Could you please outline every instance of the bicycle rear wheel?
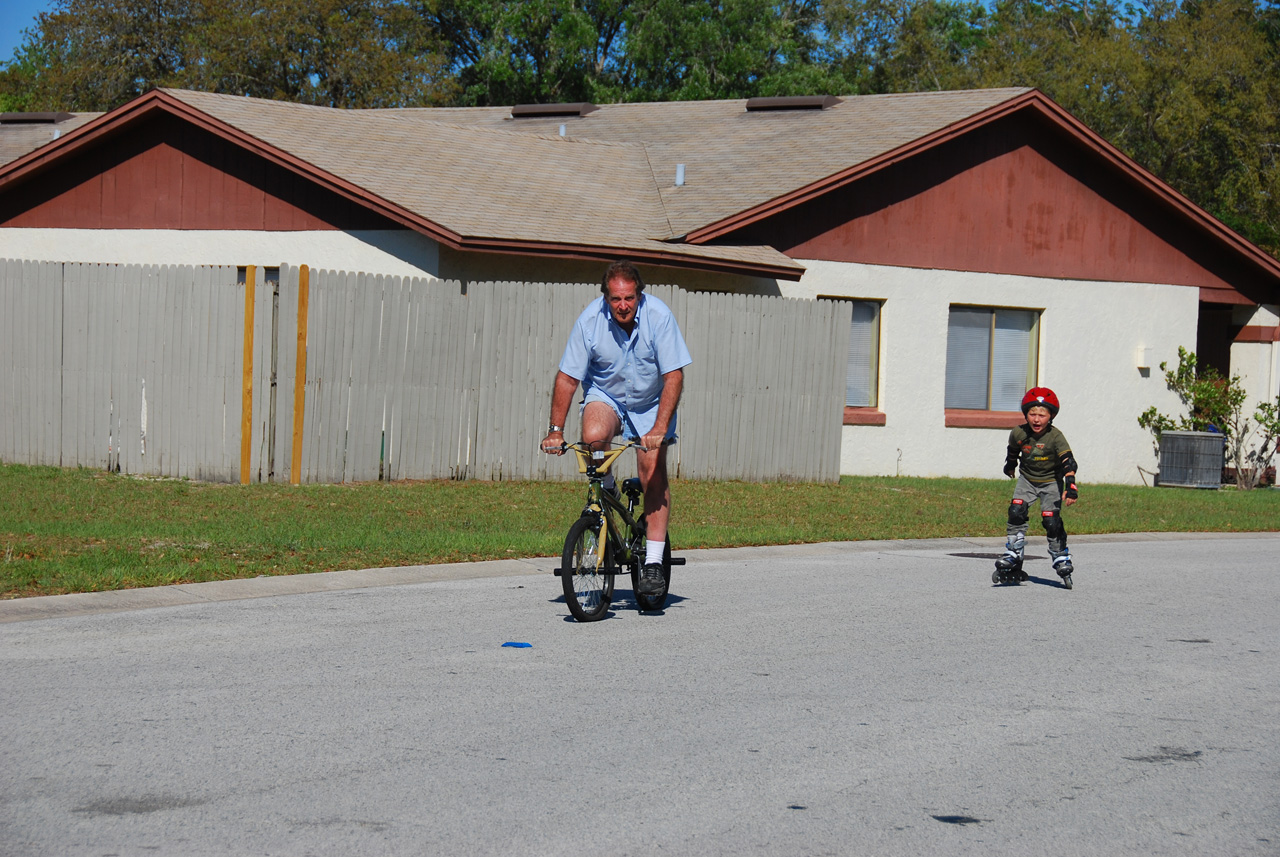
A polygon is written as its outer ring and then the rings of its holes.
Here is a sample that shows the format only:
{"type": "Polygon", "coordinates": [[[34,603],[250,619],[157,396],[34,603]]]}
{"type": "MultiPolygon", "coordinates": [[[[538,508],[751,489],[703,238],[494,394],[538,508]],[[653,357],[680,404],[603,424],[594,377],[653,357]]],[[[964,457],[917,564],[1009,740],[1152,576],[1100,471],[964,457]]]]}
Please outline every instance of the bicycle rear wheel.
{"type": "Polygon", "coordinates": [[[605,567],[598,567],[598,547],[601,536],[601,519],[584,515],[572,525],[567,535],[562,556],[560,576],[566,601],[573,616],[580,622],[594,621],[604,617],[611,603],[614,585],[614,575],[608,572],[609,557],[606,550],[605,567]]]}
{"type": "MultiPolygon", "coordinates": [[[[664,608],[669,592],[671,576],[671,552],[670,533],[664,546],[663,559],[662,563],[663,569],[664,586],[661,592],[656,594],[642,594],[639,590],[640,569],[643,564],[643,542],[638,548],[638,552],[632,564],[631,575],[633,593],[638,607],[641,611],[658,611],[664,608]]],[[[642,533],[645,526],[643,516],[637,523],[638,530],[642,533]]]]}

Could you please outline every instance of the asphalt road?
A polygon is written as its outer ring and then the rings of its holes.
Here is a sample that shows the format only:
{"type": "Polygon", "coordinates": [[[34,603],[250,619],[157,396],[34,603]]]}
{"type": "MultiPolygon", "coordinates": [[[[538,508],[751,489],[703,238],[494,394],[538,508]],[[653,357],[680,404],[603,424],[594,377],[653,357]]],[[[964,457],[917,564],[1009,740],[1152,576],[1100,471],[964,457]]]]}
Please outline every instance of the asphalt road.
{"type": "Polygon", "coordinates": [[[1280,840],[1280,534],[1230,536],[1073,537],[1077,588],[1064,591],[1043,558],[1027,563],[1033,580],[1015,588],[989,584],[995,539],[866,543],[688,552],[663,614],[637,614],[623,578],[610,617],[588,626],[569,621],[549,560],[322,575],[0,603],[0,855],[912,855],[1277,855],[1280,840]]]}

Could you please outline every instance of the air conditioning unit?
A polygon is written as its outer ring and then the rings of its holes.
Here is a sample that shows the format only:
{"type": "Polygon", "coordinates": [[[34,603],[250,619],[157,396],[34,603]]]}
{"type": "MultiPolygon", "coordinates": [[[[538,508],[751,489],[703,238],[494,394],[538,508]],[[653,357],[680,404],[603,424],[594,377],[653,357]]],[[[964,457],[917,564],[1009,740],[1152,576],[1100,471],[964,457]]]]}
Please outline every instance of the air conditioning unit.
{"type": "Polygon", "coordinates": [[[1170,487],[1204,488],[1219,489],[1221,481],[1225,436],[1215,432],[1177,431],[1164,431],[1160,436],[1158,485],[1170,487]]]}

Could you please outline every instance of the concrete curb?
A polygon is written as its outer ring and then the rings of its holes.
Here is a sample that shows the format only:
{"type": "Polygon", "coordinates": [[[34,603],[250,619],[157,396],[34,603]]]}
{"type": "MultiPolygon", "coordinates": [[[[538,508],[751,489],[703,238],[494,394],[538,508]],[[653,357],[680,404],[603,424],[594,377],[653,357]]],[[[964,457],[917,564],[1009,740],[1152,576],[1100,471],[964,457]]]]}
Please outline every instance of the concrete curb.
{"type": "MultiPolygon", "coordinates": [[[[467,563],[410,566],[265,577],[146,588],[36,597],[0,601],[0,623],[4,623],[268,597],[469,579],[550,574],[559,563],[559,558],[528,558],[467,563]]],[[[967,549],[999,550],[1004,539],[983,537],[912,540],[881,540],[676,551],[696,567],[697,560],[723,562],[751,558],[811,556],[917,550],[940,551],[967,549]]],[[[1251,538],[1280,539],[1278,532],[1246,533],[1126,533],[1071,536],[1071,544],[1251,538]]]]}

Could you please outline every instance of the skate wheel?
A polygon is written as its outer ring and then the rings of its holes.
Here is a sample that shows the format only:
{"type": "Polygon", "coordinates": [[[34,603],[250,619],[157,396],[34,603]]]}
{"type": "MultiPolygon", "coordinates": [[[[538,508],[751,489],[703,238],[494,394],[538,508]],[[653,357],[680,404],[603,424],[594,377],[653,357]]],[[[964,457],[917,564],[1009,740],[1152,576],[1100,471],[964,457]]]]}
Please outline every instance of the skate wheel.
{"type": "Polygon", "coordinates": [[[1062,578],[1062,583],[1064,588],[1069,590],[1073,588],[1073,583],[1071,575],[1063,575],[1062,578]]]}

